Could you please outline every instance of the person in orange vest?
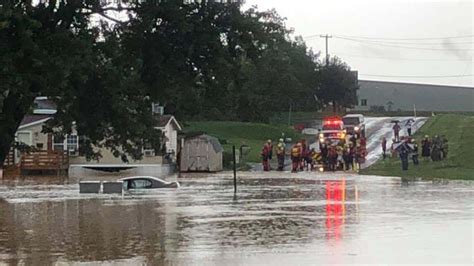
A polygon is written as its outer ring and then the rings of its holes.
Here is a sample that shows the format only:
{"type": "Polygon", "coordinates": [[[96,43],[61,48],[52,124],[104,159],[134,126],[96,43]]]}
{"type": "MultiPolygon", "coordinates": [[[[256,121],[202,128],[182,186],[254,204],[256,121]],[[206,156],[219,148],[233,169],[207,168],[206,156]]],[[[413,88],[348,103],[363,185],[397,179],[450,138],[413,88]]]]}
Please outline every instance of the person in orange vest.
{"type": "Polygon", "coordinates": [[[270,164],[272,149],[271,141],[270,140],[263,146],[261,154],[262,160],[263,170],[266,171],[270,171],[270,164]]]}
{"type": "Polygon", "coordinates": [[[301,161],[301,151],[302,147],[301,143],[296,143],[291,150],[292,169],[292,172],[297,172],[299,167],[300,167],[301,161]]]}
{"type": "Polygon", "coordinates": [[[303,139],[299,142],[301,142],[300,157],[300,171],[303,171],[305,166],[305,162],[306,155],[308,151],[307,148],[306,141],[307,140],[303,139]]]}

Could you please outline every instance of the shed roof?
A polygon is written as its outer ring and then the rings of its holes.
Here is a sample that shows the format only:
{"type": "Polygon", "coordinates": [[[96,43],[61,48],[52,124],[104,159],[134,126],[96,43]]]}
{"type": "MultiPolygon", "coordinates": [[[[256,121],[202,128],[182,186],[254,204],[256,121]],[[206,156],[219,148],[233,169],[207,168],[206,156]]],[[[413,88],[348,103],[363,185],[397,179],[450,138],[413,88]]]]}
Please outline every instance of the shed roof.
{"type": "Polygon", "coordinates": [[[203,134],[201,135],[195,136],[187,138],[188,139],[204,139],[208,141],[212,145],[215,152],[218,153],[223,151],[223,147],[222,146],[217,138],[209,135],[203,134]]]}

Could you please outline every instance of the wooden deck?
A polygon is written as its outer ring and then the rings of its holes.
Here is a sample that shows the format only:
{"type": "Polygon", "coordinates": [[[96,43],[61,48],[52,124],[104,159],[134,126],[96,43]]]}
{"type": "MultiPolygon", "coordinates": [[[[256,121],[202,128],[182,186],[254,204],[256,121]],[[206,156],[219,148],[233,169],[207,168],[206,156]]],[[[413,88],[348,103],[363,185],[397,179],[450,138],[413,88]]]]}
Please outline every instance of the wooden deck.
{"type": "Polygon", "coordinates": [[[68,156],[66,152],[57,152],[40,151],[36,152],[33,152],[29,154],[22,154],[21,157],[20,166],[21,170],[63,170],[68,169],[69,165],[69,160],[68,156]]]}

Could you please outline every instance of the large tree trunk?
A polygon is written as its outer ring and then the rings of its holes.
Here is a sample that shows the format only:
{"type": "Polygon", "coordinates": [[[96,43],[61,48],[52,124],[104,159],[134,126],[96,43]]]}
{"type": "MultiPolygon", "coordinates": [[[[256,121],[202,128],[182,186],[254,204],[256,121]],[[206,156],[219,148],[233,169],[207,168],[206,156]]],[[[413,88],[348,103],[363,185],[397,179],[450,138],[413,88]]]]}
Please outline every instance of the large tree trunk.
{"type": "Polygon", "coordinates": [[[15,94],[10,94],[3,100],[3,104],[0,116],[0,168],[3,168],[4,161],[10,150],[10,148],[15,138],[15,134],[23,118],[26,114],[32,105],[34,101],[34,96],[26,96],[15,94]]]}

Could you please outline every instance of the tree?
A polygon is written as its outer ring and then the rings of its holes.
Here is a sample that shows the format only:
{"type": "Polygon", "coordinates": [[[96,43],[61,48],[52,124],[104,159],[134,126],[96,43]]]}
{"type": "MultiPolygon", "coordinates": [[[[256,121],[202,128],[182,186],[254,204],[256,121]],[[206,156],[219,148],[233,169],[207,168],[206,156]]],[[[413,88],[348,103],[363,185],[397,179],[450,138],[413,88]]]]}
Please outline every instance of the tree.
{"type": "Polygon", "coordinates": [[[358,88],[357,76],[353,73],[348,65],[335,56],[329,60],[329,65],[324,65],[320,70],[321,88],[319,91],[318,96],[325,104],[332,103],[334,113],[338,112],[339,107],[345,107],[350,108],[357,104],[357,97],[356,92],[358,88]]]}
{"type": "Polygon", "coordinates": [[[85,138],[81,147],[89,158],[96,158],[100,155],[92,149],[93,146],[111,148],[117,154],[126,152],[137,158],[141,156],[138,151],[144,141],[156,143],[156,132],[152,131],[151,100],[142,89],[138,72],[140,63],[134,61],[121,47],[116,35],[105,24],[95,25],[91,23],[91,16],[98,14],[106,16],[105,11],[113,8],[100,3],[104,1],[41,1],[35,4],[30,1],[13,0],[1,2],[0,10],[0,75],[0,162],[3,162],[14,139],[15,132],[24,116],[28,112],[36,96],[49,96],[58,103],[58,113],[45,130],[59,135],[68,133],[75,122],[77,129],[85,138]]]}

